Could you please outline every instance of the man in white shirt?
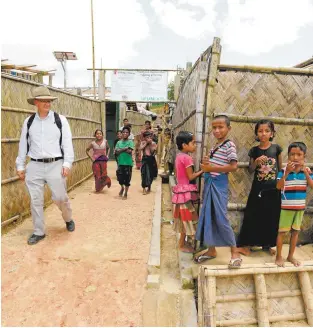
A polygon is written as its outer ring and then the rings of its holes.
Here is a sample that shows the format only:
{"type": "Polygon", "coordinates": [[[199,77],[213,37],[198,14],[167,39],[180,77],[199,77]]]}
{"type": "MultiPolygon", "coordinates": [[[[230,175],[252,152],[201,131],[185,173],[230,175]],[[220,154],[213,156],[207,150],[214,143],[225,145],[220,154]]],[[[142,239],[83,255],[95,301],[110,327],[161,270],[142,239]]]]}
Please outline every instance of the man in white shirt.
{"type": "Polygon", "coordinates": [[[37,107],[37,113],[27,118],[24,122],[20,139],[18,156],[16,160],[17,173],[20,179],[25,181],[31,200],[31,209],[33,221],[34,233],[28,238],[28,244],[32,245],[37,243],[45,237],[44,212],[43,213],[44,199],[44,184],[47,183],[52,193],[52,199],[61,211],[67,230],[71,232],[75,230],[75,224],[72,218],[72,212],[66,188],[66,178],[69,173],[74,159],[74,155],[71,130],[67,120],[63,115],[59,115],[50,110],[51,102],[57,98],[51,96],[49,90],[45,86],[35,87],[32,91],[32,97],[26,100],[31,104],[37,107]],[[25,163],[27,154],[31,159],[25,169],[25,163]]]}

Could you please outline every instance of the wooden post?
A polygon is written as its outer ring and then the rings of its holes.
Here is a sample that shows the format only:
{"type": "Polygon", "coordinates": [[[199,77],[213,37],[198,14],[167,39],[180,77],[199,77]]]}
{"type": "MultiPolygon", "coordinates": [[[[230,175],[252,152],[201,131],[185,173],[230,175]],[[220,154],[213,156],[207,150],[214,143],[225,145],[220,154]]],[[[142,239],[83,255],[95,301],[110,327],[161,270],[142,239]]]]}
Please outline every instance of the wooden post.
{"type": "Polygon", "coordinates": [[[211,56],[209,63],[209,68],[207,88],[206,103],[204,122],[204,128],[205,126],[203,137],[204,138],[203,143],[204,144],[203,151],[204,153],[208,153],[208,148],[211,148],[208,144],[208,134],[210,130],[209,126],[209,120],[213,112],[213,110],[211,107],[213,95],[213,91],[216,84],[216,78],[218,70],[218,64],[220,63],[221,49],[220,42],[220,38],[215,37],[213,41],[211,56]]]}
{"type": "Polygon", "coordinates": [[[261,327],[269,327],[268,303],[266,286],[264,274],[254,274],[255,290],[256,296],[257,310],[258,326],[261,327]]]}
{"type": "Polygon", "coordinates": [[[197,90],[196,99],[196,121],[195,128],[196,150],[195,170],[199,170],[200,166],[200,162],[202,158],[202,148],[204,127],[203,123],[203,119],[205,107],[205,102],[206,84],[208,77],[208,68],[207,55],[199,64],[199,82],[197,90]]]}
{"type": "Polygon", "coordinates": [[[305,272],[299,272],[298,275],[304,303],[306,315],[309,326],[313,327],[313,290],[311,284],[309,275],[307,271],[305,272]]]}

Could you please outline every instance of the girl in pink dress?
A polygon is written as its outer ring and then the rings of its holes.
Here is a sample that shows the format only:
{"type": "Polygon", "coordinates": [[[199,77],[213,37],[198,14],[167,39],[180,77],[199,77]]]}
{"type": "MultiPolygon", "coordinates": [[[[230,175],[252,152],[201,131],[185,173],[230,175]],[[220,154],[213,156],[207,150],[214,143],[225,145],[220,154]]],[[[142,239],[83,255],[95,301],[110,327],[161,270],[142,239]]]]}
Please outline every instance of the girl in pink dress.
{"type": "Polygon", "coordinates": [[[196,142],[193,134],[185,131],[180,131],[176,138],[176,142],[177,146],[180,151],[177,155],[175,161],[175,172],[177,183],[177,185],[172,188],[173,193],[172,202],[174,206],[174,225],[173,227],[176,232],[180,233],[179,249],[184,252],[190,253],[194,252],[194,248],[185,242],[186,236],[190,237],[193,241],[195,235],[198,216],[193,203],[199,200],[199,196],[196,184],[190,183],[202,174],[202,169],[194,174],[194,165],[192,157],[187,153],[193,153],[196,149],[196,142]]]}

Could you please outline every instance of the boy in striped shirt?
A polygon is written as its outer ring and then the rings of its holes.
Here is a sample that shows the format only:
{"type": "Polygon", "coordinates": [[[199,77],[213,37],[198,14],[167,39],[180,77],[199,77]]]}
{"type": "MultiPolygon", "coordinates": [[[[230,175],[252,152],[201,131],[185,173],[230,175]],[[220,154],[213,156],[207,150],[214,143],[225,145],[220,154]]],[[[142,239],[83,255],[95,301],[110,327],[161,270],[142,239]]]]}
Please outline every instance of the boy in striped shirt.
{"type": "Polygon", "coordinates": [[[278,173],[277,180],[277,189],[281,189],[282,201],[278,235],[277,238],[277,254],[275,263],[279,266],[284,267],[284,260],[282,257],[282,249],[284,236],[287,232],[291,231],[290,245],[287,260],[297,266],[301,264],[299,261],[294,258],[294,254],[303,217],[305,208],[307,186],[313,187],[313,176],[310,169],[304,166],[307,147],[303,142],[294,142],[288,146],[288,163],[286,167],[278,173]]]}

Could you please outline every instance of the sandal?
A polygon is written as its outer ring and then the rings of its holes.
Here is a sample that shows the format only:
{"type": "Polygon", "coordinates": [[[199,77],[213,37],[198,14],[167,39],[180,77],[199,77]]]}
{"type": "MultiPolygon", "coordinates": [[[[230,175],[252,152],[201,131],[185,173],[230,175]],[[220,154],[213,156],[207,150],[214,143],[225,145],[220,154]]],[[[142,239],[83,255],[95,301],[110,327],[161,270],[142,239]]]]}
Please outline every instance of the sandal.
{"type": "Polygon", "coordinates": [[[207,260],[210,260],[216,258],[216,256],[202,255],[201,255],[197,257],[194,257],[193,262],[194,260],[194,263],[198,264],[203,262],[207,260]]]}
{"type": "Polygon", "coordinates": [[[231,269],[239,269],[241,267],[242,259],[243,258],[234,258],[232,259],[231,259],[228,265],[228,268],[231,269]]]}

